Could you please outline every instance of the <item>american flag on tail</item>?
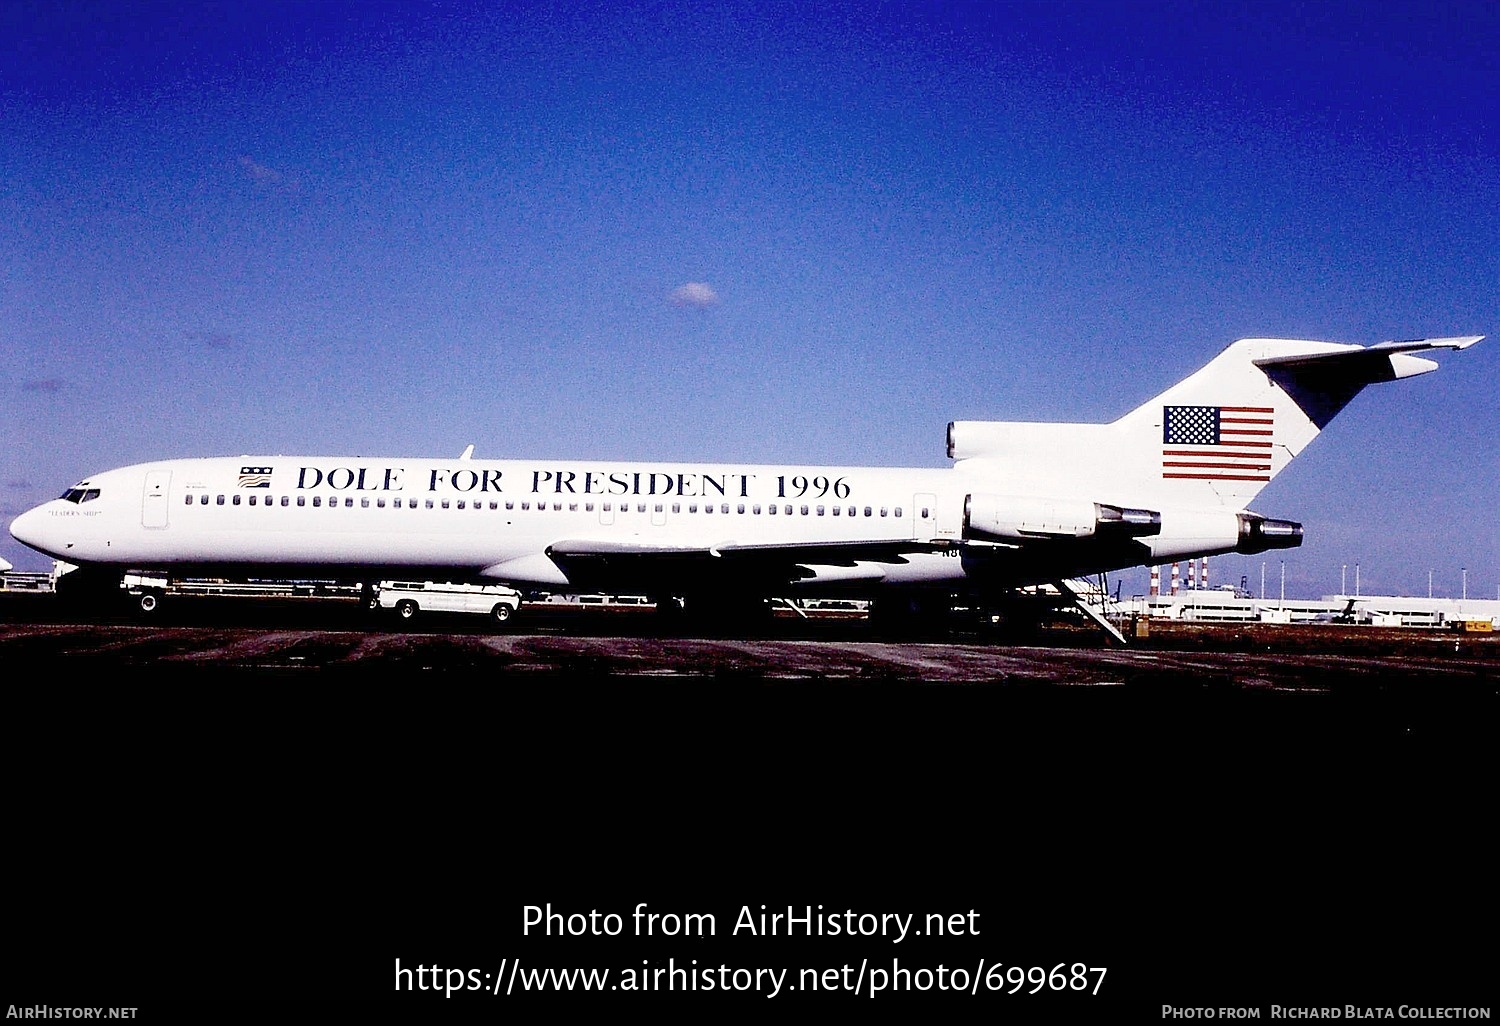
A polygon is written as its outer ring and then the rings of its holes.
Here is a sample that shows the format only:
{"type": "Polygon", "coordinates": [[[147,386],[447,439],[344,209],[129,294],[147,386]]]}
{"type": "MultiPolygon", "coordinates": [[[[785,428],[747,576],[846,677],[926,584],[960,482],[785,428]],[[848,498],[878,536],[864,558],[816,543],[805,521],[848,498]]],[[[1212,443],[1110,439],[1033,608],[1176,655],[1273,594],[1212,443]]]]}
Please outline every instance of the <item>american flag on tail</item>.
{"type": "Polygon", "coordinates": [[[1163,478],[1176,479],[1268,482],[1270,478],[1274,409],[1265,407],[1165,406],[1164,410],[1162,464],[1163,478]]]}

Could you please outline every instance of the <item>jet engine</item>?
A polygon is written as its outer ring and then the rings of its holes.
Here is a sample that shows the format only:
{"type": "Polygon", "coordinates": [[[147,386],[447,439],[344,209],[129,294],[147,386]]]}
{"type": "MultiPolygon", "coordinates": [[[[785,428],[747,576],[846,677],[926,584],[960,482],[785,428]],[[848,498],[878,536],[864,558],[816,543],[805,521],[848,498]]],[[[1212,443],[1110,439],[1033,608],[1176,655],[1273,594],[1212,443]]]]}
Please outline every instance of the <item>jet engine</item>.
{"type": "Polygon", "coordinates": [[[1257,554],[1268,550],[1297,547],[1301,545],[1303,538],[1303,528],[1300,523],[1261,517],[1254,514],[1242,513],[1237,515],[1239,520],[1239,538],[1235,551],[1244,554],[1257,554]]]}
{"type": "Polygon", "coordinates": [[[1086,538],[1104,536],[1123,538],[1155,535],[1161,531],[1161,515],[1156,511],[1121,507],[1084,500],[1037,497],[969,494],[964,503],[963,534],[966,538],[1010,540],[1033,540],[1051,538],[1086,538]]]}

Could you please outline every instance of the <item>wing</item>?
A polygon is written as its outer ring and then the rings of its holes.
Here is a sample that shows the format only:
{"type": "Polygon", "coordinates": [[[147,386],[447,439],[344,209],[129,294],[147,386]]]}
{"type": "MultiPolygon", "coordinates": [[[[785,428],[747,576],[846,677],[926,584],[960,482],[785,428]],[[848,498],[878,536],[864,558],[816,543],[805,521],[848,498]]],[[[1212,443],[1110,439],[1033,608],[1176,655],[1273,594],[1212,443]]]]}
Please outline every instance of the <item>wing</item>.
{"type": "Polygon", "coordinates": [[[897,540],[747,544],[730,542],[709,546],[680,546],[580,539],[559,541],[548,547],[545,553],[576,585],[604,590],[637,589],[675,593],[735,587],[760,590],[770,594],[787,585],[811,581],[828,582],[879,581],[885,577],[885,567],[908,562],[909,555],[947,548],[947,544],[897,540]]]}

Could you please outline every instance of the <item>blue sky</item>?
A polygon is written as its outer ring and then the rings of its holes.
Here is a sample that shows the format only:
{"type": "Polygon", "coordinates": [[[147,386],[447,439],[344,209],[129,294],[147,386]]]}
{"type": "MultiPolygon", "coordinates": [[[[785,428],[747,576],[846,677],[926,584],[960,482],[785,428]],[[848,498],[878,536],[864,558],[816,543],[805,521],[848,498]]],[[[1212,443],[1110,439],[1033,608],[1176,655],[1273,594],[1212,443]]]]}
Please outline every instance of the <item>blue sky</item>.
{"type": "MultiPolygon", "coordinates": [[[[1500,276],[1500,10],[1492,4],[681,4],[329,3],[8,4],[0,9],[0,347],[5,357],[0,513],[6,520],[95,470],[165,457],[251,453],[475,455],[942,466],[949,419],[1111,420],[1180,378],[1240,336],[1290,336],[1357,342],[1496,331],[1500,276]]],[[[1304,521],[1309,539],[1286,557],[1289,595],[1335,592],[1341,565],[1361,564],[1362,590],[1416,593],[1456,594],[1464,565],[1472,596],[1500,588],[1500,340],[1490,339],[1425,377],[1366,391],[1254,505],[1263,513],[1304,521]]],[[[1259,577],[1261,557],[1214,560],[1215,582],[1259,577]]],[[[29,570],[48,562],[4,537],[0,555],[29,570]]]]}

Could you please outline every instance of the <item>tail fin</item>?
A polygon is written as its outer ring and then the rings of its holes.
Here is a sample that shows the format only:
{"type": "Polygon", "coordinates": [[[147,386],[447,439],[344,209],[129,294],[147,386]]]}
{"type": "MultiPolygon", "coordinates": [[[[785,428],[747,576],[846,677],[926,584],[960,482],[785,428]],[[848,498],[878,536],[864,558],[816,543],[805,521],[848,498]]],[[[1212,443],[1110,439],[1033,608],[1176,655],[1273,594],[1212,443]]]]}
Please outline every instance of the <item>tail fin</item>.
{"type": "Polygon", "coordinates": [[[960,422],[950,425],[950,456],[995,462],[1013,482],[1046,489],[1087,480],[1095,500],[1152,508],[1171,506],[1243,508],[1314,439],[1319,432],[1365,385],[1427,373],[1439,365],[1411,353],[1439,348],[1464,349],[1480,341],[1483,335],[1386,343],[1370,347],[1303,340],[1245,339],[1235,342],[1198,371],[1110,425],[1019,424],[960,422]]]}
{"type": "Polygon", "coordinates": [[[1158,474],[1159,493],[1182,503],[1244,507],[1315,438],[1333,417],[1367,385],[1421,374],[1437,369],[1437,363],[1411,355],[1415,351],[1443,348],[1463,349],[1479,341],[1482,336],[1389,343],[1372,347],[1300,340],[1246,339],[1232,344],[1204,368],[1114,423],[1113,428],[1145,447],[1158,474]]]}

